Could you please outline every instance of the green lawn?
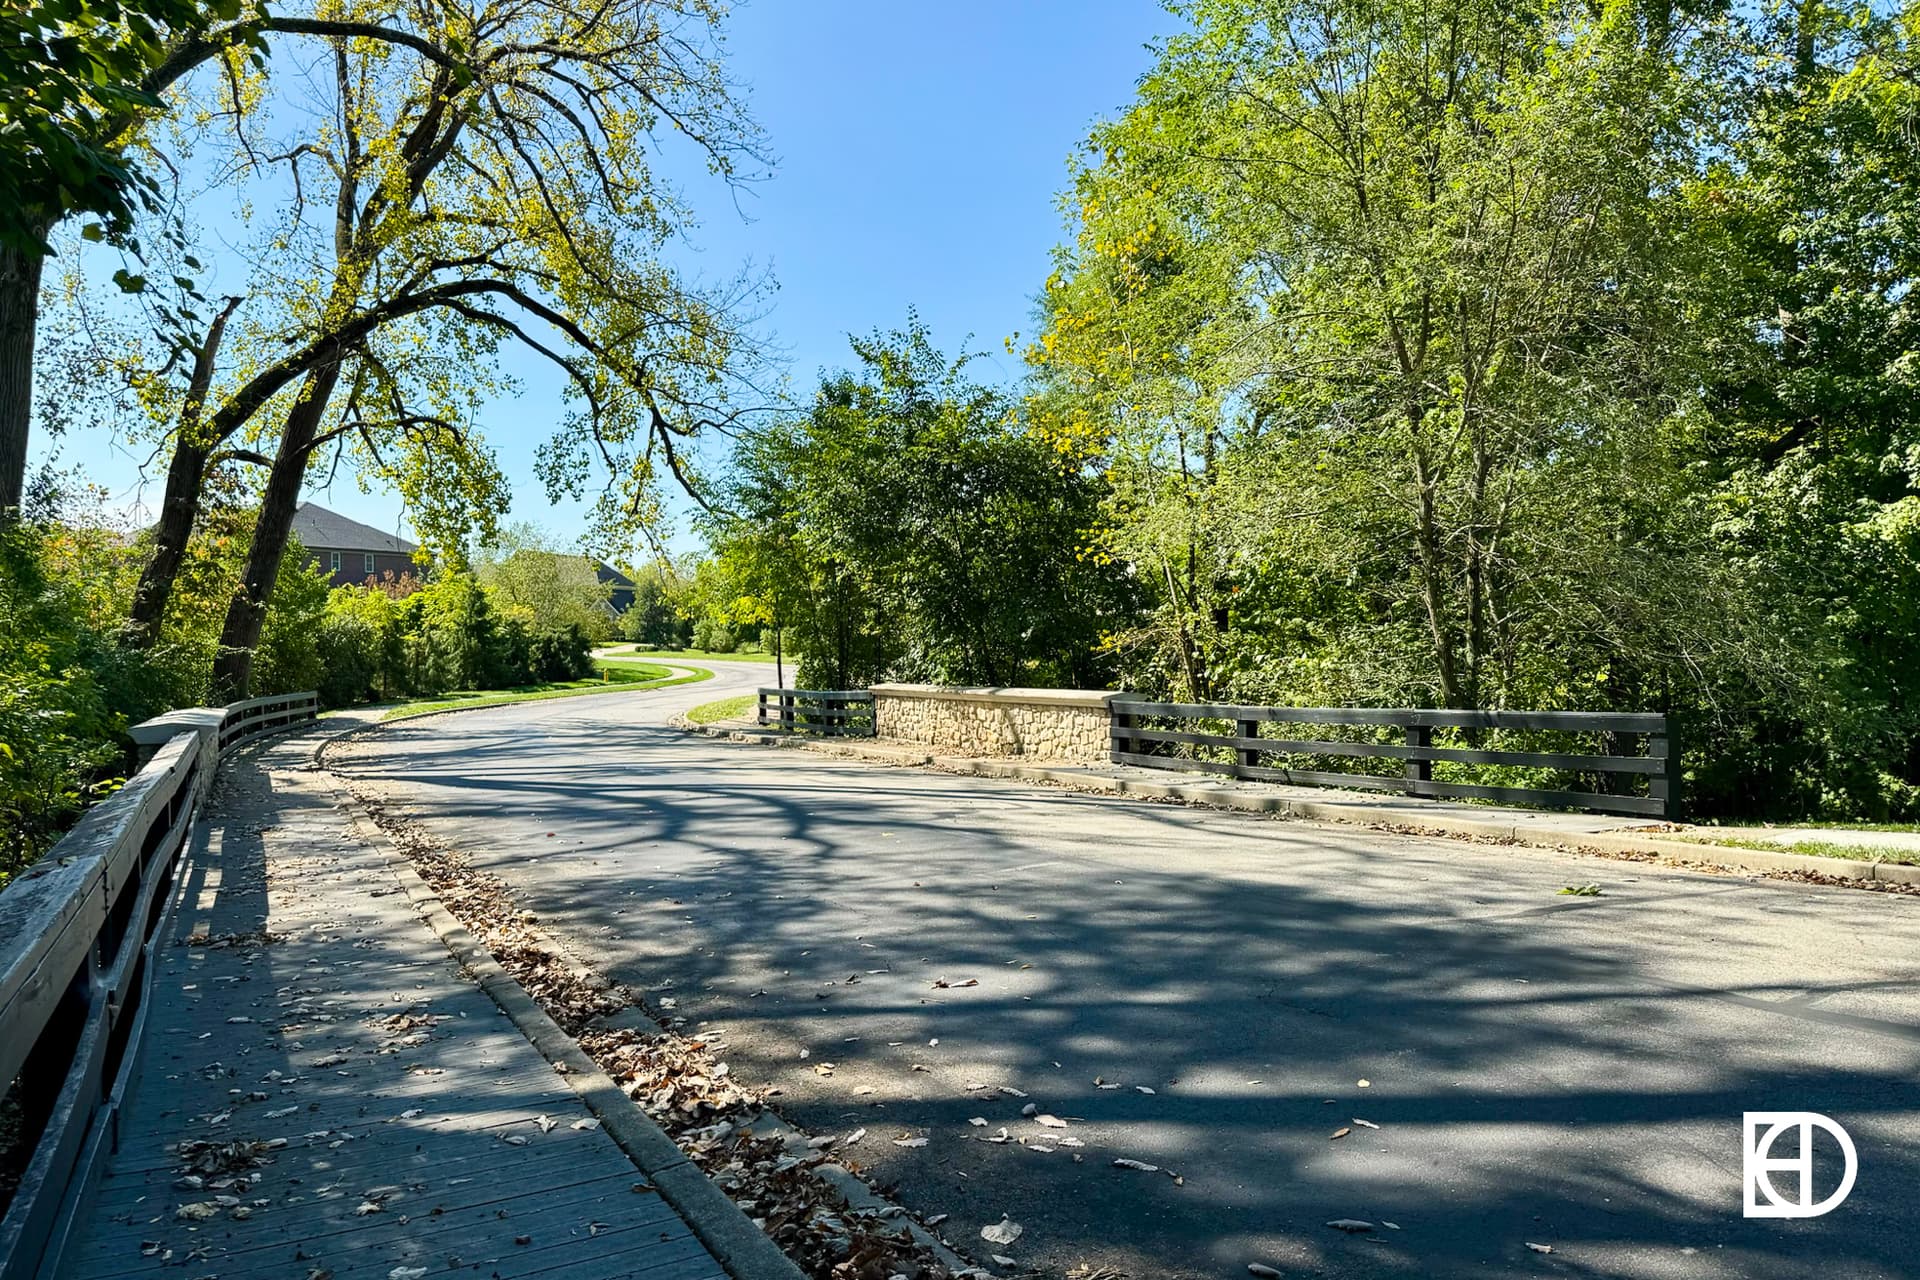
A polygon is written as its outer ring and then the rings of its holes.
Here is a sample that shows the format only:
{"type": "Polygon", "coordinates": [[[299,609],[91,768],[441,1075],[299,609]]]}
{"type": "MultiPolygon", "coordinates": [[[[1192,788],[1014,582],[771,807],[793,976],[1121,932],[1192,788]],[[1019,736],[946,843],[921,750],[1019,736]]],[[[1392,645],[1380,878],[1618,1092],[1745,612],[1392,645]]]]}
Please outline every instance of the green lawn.
{"type": "Polygon", "coordinates": [[[391,704],[381,717],[384,722],[438,711],[481,708],[523,702],[619,691],[630,692],[701,681],[712,678],[712,671],[697,668],[677,674],[663,666],[633,662],[605,662],[595,661],[596,676],[579,681],[546,683],[495,690],[456,691],[436,697],[391,704]]]}
{"type": "MultiPolygon", "coordinates": [[[[1776,852],[1782,852],[1874,862],[1920,865],[1920,852],[1870,844],[1845,844],[1814,840],[1783,842],[1741,838],[1736,836],[1703,836],[1690,834],[1673,837],[1689,843],[1776,852]]],[[[1860,827],[1864,831],[1907,831],[1913,828],[1889,824],[1881,827],[1860,827]]]]}
{"type": "Polygon", "coordinates": [[[678,650],[643,650],[637,648],[618,653],[617,658],[625,661],[628,657],[672,660],[677,659],[705,659],[773,664],[775,660],[773,654],[761,652],[747,652],[721,653],[694,649],[678,650]]]}
{"type": "Polygon", "coordinates": [[[743,695],[715,701],[696,706],[686,713],[689,721],[696,724],[710,724],[725,720],[741,718],[754,709],[757,703],[757,695],[743,695]]]}

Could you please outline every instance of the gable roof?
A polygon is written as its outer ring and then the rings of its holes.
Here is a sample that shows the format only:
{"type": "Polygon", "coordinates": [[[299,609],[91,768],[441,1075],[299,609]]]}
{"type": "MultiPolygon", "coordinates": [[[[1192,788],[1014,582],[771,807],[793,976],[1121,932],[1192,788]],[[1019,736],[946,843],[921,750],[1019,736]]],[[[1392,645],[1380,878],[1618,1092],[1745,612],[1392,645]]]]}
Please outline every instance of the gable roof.
{"type": "Polygon", "coordinates": [[[596,573],[598,580],[602,583],[612,584],[615,589],[626,589],[635,587],[635,582],[628,576],[604,562],[596,562],[596,573]]]}
{"type": "Polygon", "coordinates": [[[417,548],[414,543],[350,519],[308,501],[297,506],[292,523],[292,531],[309,550],[320,549],[409,555],[417,548]]]}

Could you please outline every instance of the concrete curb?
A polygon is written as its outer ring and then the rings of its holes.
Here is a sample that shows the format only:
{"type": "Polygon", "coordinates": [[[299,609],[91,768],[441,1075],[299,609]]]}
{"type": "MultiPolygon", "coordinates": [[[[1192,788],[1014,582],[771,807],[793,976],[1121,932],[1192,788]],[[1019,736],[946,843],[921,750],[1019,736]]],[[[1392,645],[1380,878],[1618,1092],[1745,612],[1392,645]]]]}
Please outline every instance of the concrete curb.
{"type": "Polygon", "coordinates": [[[964,775],[1043,783],[1092,792],[1394,830],[1399,833],[1475,839],[1603,856],[1671,859],[1739,872],[1793,872],[1846,881],[1867,881],[1920,886],[1920,866],[1750,849],[1622,832],[1578,833],[1532,827],[1529,823],[1437,812],[1410,821],[1407,812],[1348,801],[1320,801],[1172,781],[1104,777],[1065,767],[1021,763],[1007,759],[938,756],[918,747],[803,739],[788,735],[693,725],[688,731],[724,741],[795,749],[895,766],[921,766],[964,775]]]}
{"type": "MultiPolygon", "coordinates": [[[[330,779],[357,838],[383,853],[419,915],[453,957],[553,1067],[662,1196],[673,1207],[734,1280],[805,1280],[804,1272],[721,1191],[635,1101],[629,1098],[450,912],[404,854],[362,811],[358,802],[343,785],[330,779]]],[[[327,771],[322,754],[330,744],[387,721],[326,738],[311,757],[316,770],[327,771]]]]}

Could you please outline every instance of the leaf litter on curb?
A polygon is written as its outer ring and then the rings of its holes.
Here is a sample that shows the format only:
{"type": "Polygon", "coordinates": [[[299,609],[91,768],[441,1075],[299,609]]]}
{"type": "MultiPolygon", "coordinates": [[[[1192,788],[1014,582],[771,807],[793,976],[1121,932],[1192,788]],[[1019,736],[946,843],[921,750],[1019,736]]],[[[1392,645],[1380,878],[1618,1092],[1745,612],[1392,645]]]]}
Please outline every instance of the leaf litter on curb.
{"type": "MultiPolygon", "coordinates": [[[[753,1129],[776,1090],[746,1086],[730,1073],[720,1038],[653,1028],[611,1027],[601,1021],[636,1004],[627,993],[568,956],[516,906],[505,884],[411,824],[395,821],[372,795],[360,794],[374,819],[402,850],[456,918],[585,1051],[812,1280],[887,1280],[900,1274],[918,1280],[951,1280],[955,1272],[900,1222],[878,1211],[852,1209],[813,1169],[829,1160],[826,1150],[792,1151],[782,1138],[753,1129]]],[[[843,1156],[837,1162],[859,1175],[859,1166],[843,1156]]],[[[339,774],[357,794],[359,780],[339,774]]],[[[978,986],[977,978],[949,986],[978,986]]],[[[1007,1085],[1001,1092],[1026,1096],[1007,1085]]]]}
{"type": "Polygon", "coordinates": [[[1012,1222],[1005,1214],[999,1223],[982,1227],[980,1233],[981,1237],[990,1243],[1005,1246],[1013,1244],[1021,1235],[1024,1229],[1020,1224],[1012,1222]]]}

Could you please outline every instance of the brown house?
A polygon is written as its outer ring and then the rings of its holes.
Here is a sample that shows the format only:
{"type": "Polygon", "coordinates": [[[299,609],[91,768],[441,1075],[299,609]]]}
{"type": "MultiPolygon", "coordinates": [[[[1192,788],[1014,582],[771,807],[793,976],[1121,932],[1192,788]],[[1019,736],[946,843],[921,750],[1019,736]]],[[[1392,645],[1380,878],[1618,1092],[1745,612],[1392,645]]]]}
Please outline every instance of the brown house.
{"type": "Polygon", "coordinates": [[[297,507],[291,529],[312,555],[316,566],[329,572],[332,586],[361,585],[369,579],[383,580],[389,573],[396,577],[415,572],[413,559],[414,543],[347,518],[310,502],[297,507]]]}

